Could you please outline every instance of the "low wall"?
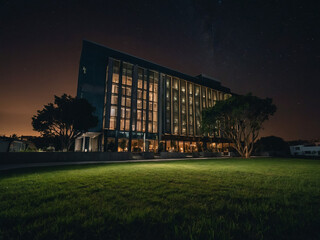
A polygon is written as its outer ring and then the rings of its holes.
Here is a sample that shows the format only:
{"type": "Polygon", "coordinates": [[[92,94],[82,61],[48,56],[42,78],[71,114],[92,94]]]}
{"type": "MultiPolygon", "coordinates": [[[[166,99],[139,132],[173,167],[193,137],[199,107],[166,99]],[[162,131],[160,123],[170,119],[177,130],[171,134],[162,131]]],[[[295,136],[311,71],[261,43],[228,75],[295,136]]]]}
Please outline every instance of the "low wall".
{"type": "Polygon", "coordinates": [[[200,155],[202,157],[216,157],[221,156],[221,153],[215,152],[201,152],[200,155]]]}
{"type": "Polygon", "coordinates": [[[160,154],[160,158],[168,159],[175,158],[184,158],[186,157],[186,153],[174,152],[161,152],[160,154]]]}
{"type": "Polygon", "coordinates": [[[152,152],[143,152],[139,153],[132,153],[133,159],[137,160],[148,159],[154,159],[154,153],[152,152]]]}
{"type": "Polygon", "coordinates": [[[6,152],[4,153],[0,153],[0,164],[28,163],[54,162],[92,161],[115,161],[128,160],[132,159],[132,153],[126,152],[119,152],[121,153],[113,152],[86,152],[88,153],[82,152],[6,152]]]}

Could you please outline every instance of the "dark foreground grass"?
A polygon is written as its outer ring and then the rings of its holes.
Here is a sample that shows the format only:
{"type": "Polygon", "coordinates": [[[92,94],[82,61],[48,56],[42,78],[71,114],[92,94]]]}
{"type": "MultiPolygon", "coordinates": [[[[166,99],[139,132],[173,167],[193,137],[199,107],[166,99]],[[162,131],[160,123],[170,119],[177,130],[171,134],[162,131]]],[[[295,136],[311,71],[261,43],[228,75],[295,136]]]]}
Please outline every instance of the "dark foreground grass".
{"type": "Polygon", "coordinates": [[[217,159],[152,163],[136,163],[40,168],[0,172],[0,239],[320,239],[320,160],[280,159],[217,159]]]}

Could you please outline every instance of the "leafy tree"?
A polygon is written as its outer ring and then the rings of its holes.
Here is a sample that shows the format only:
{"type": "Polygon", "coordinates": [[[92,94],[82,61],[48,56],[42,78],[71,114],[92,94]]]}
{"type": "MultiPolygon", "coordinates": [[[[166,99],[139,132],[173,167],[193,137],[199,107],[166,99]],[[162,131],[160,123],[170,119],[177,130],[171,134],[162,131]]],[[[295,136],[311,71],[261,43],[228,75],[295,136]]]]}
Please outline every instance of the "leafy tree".
{"type": "Polygon", "coordinates": [[[250,157],[255,142],[262,127],[262,125],[270,116],[274,114],[276,110],[276,106],[272,102],[271,98],[262,99],[247,93],[247,95],[234,95],[226,100],[217,102],[217,104],[212,108],[207,109],[203,111],[202,126],[202,130],[206,133],[211,133],[218,134],[220,130],[221,136],[233,141],[234,147],[241,156],[246,158],[250,157]]]}
{"type": "Polygon", "coordinates": [[[32,117],[32,125],[34,130],[40,132],[42,136],[47,137],[58,137],[60,140],[62,149],[69,151],[75,139],[88,130],[88,129],[96,126],[98,121],[97,117],[93,115],[95,109],[86,99],[82,99],[74,98],[69,95],[64,94],[60,97],[56,96],[55,97],[54,103],[49,103],[48,105],[44,105],[43,109],[37,111],[37,114],[32,117]]]}

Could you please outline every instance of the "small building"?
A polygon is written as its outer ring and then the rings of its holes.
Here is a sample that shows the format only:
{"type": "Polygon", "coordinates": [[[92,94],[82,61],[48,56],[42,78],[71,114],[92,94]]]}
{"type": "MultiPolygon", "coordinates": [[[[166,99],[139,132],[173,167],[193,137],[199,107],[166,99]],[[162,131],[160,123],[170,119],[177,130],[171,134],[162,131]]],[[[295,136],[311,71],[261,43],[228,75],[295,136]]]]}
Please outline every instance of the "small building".
{"type": "Polygon", "coordinates": [[[320,156],[320,146],[314,145],[296,145],[294,146],[290,146],[290,151],[291,155],[296,156],[320,156]]]}
{"type": "Polygon", "coordinates": [[[1,137],[0,140],[0,152],[16,152],[25,151],[27,148],[27,144],[25,141],[12,138],[6,137],[1,137]]]}

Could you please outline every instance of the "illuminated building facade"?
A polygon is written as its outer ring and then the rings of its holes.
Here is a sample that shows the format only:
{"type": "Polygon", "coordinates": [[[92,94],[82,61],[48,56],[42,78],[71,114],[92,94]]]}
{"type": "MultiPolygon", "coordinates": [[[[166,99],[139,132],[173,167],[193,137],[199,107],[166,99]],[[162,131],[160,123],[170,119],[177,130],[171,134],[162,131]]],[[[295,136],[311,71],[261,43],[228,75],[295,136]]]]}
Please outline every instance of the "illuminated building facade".
{"type": "Polygon", "coordinates": [[[206,149],[213,151],[220,151],[226,142],[219,134],[215,136],[204,136],[201,132],[201,117],[202,109],[214,106],[217,101],[224,100],[231,96],[230,89],[222,86],[220,82],[204,75],[193,77],[142,59],[123,53],[89,41],[83,41],[83,47],[80,61],[77,97],[87,99],[96,109],[95,113],[98,117],[99,121],[98,125],[77,139],[75,149],[77,151],[120,151],[143,152],[173,151],[186,152],[202,151],[206,149]]]}

